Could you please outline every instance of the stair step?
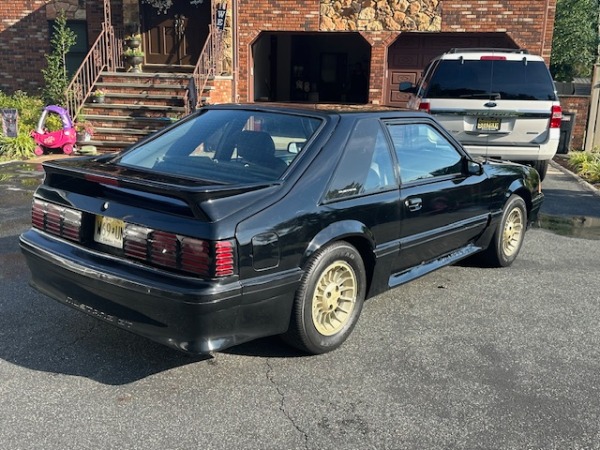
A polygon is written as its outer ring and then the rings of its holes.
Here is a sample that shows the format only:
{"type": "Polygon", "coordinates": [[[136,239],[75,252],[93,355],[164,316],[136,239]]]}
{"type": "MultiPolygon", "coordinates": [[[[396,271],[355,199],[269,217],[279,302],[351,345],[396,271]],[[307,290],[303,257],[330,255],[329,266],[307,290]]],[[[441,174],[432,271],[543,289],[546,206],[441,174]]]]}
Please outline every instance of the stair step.
{"type": "Polygon", "coordinates": [[[97,127],[95,133],[98,134],[109,134],[116,135],[114,134],[123,135],[136,135],[145,136],[161,129],[162,128],[145,129],[127,128],[123,128],[105,127],[101,126],[97,127]]]}
{"type": "MultiPolygon", "coordinates": [[[[175,72],[151,72],[149,67],[145,67],[146,72],[139,73],[121,72],[103,72],[96,87],[106,91],[106,103],[86,103],[82,111],[84,118],[95,126],[95,132],[92,140],[78,145],[94,145],[100,152],[117,151],[130,146],[180,119],[187,112],[184,103],[192,70],[187,73],[175,72]]],[[[209,92],[215,88],[209,82],[200,98],[201,103],[210,99],[209,92]]],[[[165,67],[151,69],[164,71],[165,67]]]]}
{"type": "Polygon", "coordinates": [[[178,119],[161,116],[159,117],[136,116],[126,115],[113,115],[91,114],[85,114],[85,119],[92,122],[103,121],[110,121],[129,122],[133,121],[163,123],[167,125],[174,122],[178,120],[178,119]]]}

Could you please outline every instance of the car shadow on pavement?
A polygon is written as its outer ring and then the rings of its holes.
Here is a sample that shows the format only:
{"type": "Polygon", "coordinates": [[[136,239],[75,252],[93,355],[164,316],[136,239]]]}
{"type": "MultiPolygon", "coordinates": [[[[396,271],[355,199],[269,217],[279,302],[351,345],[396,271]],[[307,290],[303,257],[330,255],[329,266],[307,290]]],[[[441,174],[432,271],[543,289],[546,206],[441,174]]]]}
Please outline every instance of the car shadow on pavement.
{"type": "Polygon", "coordinates": [[[107,385],[124,385],[174,368],[212,359],[210,355],[196,357],[187,355],[127,332],[71,309],[39,293],[28,285],[29,273],[24,259],[20,252],[17,235],[0,238],[0,333],[0,359],[20,367],[51,373],[86,377],[107,385]]]}

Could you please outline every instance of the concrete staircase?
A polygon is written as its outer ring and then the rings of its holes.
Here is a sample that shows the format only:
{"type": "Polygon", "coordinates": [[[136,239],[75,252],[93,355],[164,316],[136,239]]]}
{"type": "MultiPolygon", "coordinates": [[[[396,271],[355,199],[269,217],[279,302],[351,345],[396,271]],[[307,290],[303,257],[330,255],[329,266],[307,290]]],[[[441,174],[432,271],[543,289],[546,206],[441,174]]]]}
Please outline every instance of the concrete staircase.
{"type": "MultiPolygon", "coordinates": [[[[86,103],[79,116],[79,121],[82,117],[93,124],[95,131],[90,142],[78,142],[78,146],[95,145],[98,152],[117,151],[131,145],[146,136],[176,121],[185,115],[184,99],[189,80],[190,73],[147,72],[141,73],[119,72],[104,72],[96,85],[97,89],[102,89],[106,94],[104,103],[86,103]]],[[[204,101],[208,100],[208,95],[199,100],[204,101]]],[[[213,88],[208,86],[206,94],[213,88]]]]}

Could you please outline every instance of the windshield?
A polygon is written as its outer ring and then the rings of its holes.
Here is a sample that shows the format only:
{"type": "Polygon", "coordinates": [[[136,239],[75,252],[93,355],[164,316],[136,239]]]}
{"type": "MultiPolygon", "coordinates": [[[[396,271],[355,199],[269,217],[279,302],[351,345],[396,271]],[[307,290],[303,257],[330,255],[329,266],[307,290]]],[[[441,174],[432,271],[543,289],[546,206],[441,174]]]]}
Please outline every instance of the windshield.
{"type": "Polygon", "coordinates": [[[425,96],[429,98],[480,98],[518,100],[555,100],[554,84],[544,63],[540,61],[508,60],[441,60],[429,83],[429,88],[425,96]]]}
{"type": "Polygon", "coordinates": [[[237,110],[209,110],[183,121],[165,133],[123,154],[116,163],[123,166],[146,169],[166,174],[226,184],[248,183],[278,180],[320,125],[322,120],[311,117],[280,113],[237,110]]]}

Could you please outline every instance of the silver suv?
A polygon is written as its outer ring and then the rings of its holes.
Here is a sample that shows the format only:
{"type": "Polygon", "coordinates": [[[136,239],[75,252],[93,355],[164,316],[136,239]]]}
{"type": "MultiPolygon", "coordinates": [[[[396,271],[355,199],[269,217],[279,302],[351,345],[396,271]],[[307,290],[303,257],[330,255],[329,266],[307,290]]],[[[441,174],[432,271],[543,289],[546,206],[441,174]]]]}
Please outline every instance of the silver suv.
{"type": "Polygon", "coordinates": [[[410,83],[400,83],[400,91],[412,94],[408,104],[409,108],[422,110],[433,114],[471,154],[485,157],[511,160],[534,166],[543,180],[547,172],[548,162],[556,153],[560,137],[562,111],[551,75],[543,59],[522,49],[478,49],[454,49],[433,59],[424,70],[424,75],[416,86],[410,83]]]}

